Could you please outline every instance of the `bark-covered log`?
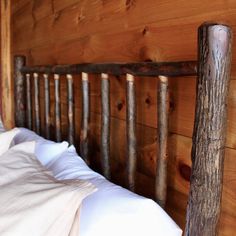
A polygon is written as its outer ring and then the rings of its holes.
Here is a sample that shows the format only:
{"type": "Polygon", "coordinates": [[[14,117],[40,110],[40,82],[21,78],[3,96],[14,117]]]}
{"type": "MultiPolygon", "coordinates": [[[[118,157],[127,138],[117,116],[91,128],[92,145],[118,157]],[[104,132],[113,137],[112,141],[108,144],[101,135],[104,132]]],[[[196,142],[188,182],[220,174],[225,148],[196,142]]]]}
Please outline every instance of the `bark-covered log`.
{"type": "Polygon", "coordinates": [[[37,134],[40,134],[40,100],[39,95],[40,97],[39,92],[40,94],[39,87],[39,75],[36,73],[33,74],[34,80],[34,104],[35,108],[34,106],[35,114],[35,130],[37,134]]]}
{"type": "Polygon", "coordinates": [[[28,129],[32,129],[32,110],[31,95],[31,76],[30,74],[26,74],[26,90],[27,106],[27,125],[28,129]]]}
{"type": "Polygon", "coordinates": [[[98,74],[105,73],[115,75],[122,75],[131,74],[135,76],[157,76],[161,75],[166,76],[188,76],[197,74],[197,65],[196,61],[182,61],[180,62],[148,62],[126,63],[98,63],[94,64],[90,63],[69,65],[41,66],[23,67],[21,71],[24,73],[31,73],[35,72],[39,73],[56,74],[62,75],[71,74],[90,73],[98,74]]]}
{"type": "Polygon", "coordinates": [[[89,155],[89,134],[90,114],[90,101],[89,94],[90,90],[88,74],[83,72],[82,75],[82,114],[81,125],[80,144],[80,153],[83,158],[86,162],[88,164],[90,164],[89,155]]]}
{"type": "Polygon", "coordinates": [[[136,172],[137,154],[137,150],[136,129],[136,108],[135,89],[135,85],[134,76],[127,74],[126,79],[127,77],[127,90],[126,88],[127,106],[126,117],[127,127],[126,131],[127,139],[127,146],[128,162],[127,166],[128,172],[128,184],[129,188],[131,191],[135,191],[135,178],[136,172]]]}
{"type": "Polygon", "coordinates": [[[47,74],[45,74],[43,75],[44,79],[44,94],[45,98],[44,102],[45,116],[45,137],[48,139],[50,139],[50,90],[49,79],[49,75],[47,74]]]}
{"type": "Polygon", "coordinates": [[[67,77],[67,93],[68,111],[68,126],[69,124],[68,131],[68,140],[70,144],[74,144],[74,134],[75,130],[74,123],[74,100],[73,79],[72,75],[67,74],[69,75],[65,76],[67,77]]]}
{"type": "Polygon", "coordinates": [[[220,214],[223,174],[224,150],[226,131],[226,108],[229,80],[230,75],[231,53],[232,33],[229,27],[223,25],[211,24],[203,24],[199,29],[199,61],[197,89],[195,119],[193,136],[192,157],[192,169],[190,193],[189,197],[187,217],[187,222],[185,234],[188,236],[212,236],[217,235],[217,226],[220,214]]]}
{"type": "Polygon", "coordinates": [[[102,100],[101,106],[102,110],[101,139],[101,143],[102,163],[103,173],[106,178],[110,180],[111,175],[110,174],[110,89],[109,78],[108,74],[101,73],[101,102],[102,100]]]}
{"type": "Polygon", "coordinates": [[[25,85],[25,81],[24,76],[21,71],[21,69],[25,64],[25,62],[26,60],[24,56],[15,56],[14,61],[14,66],[15,90],[15,120],[16,126],[21,127],[25,127],[26,123],[26,100],[25,95],[26,97],[25,85]]]}
{"type": "Polygon", "coordinates": [[[158,110],[158,129],[159,141],[158,139],[159,149],[157,163],[156,187],[156,200],[159,205],[163,208],[165,207],[166,200],[167,186],[167,152],[168,130],[168,125],[169,105],[169,101],[168,82],[168,78],[160,75],[159,79],[158,110]]]}
{"type": "Polygon", "coordinates": [[[59,142],[61,141],[61,116],[60,99],[60,76],[57,74],[55,74],[54,77],[55,93],[55,117],[56,133],[56,141],[59,142]]]}

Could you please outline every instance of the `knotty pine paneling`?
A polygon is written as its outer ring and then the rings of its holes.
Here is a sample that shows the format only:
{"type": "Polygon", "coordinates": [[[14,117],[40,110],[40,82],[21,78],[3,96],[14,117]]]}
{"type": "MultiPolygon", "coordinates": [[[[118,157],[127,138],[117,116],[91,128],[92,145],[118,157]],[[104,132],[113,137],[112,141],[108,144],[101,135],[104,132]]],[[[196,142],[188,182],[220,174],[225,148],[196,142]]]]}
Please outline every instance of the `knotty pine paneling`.
{"type": "MultiPolygon", "coordinates": [[[[188,1],[152,0],[147,1],[141,0],[56,0],[19,0],[12,3],[13,25],[13,54],[22,54],[27,56],[28,64],[32,65],[41,64],[54,64],[94,62],[119,61],[123,62],[151,60],[156,61],[196,60],[197,56],[197,28],[203,21],[216,21],[230,24],[236,33],[236,4],[234,0],[218,0],[205,2],[197,0],[188,1]]],[[[170,79],[171,100],[168,177],[168,191],[167,210],[180,226],[184,228],[187,199],[189,184],[189,173],[192,129],[194,116],[195,90],[196,78],[192,77],[170,79]]],[[[156,103],[157,80],[153,78],[137,78],[136,82],[138,107],[137,112],[138,150],[137,191],[152,198],[154,193],[154,180],[157,148],[157,112],[156,103]]],[[[236,153],[236,124],[234,118],[236,114],[236,99],[235,95],[236,87],[236,44],[234,44],[233,55],[232,74],[229,101],[227,144],[226,152],[222,212],[220,224],[220,236],[227,236],[234,235],[234,224],[236,220],[236,192],[234,187],[236,183],[235,157],[236,153]]],[[[111,77],[111,137],[113,181],[125,186],[125,163],[126,159],[125,118],[126,105],[124,77],[111,77]]],[[[91,144],[92,150],[93,166],[100,171],[100,150],[99,146],[100,130],[100,80],[98,76],[91,76],[91,129],[92,137],[91,144]]],[[[81,113],[81,86],[79,75],[75,80],[76,113],[75,111],[77,139],[79,142],[79,137],[81,113]]],[[[66,111],[67,107],[66,100],[62,99],[62,124],[63,137],[66,137],[66,126],[67,122],[66,111]]],[[[62,98],[66,96],[65,78],[62,78],[61,89],[62,98]]],[[[51,111],[52,121],[54,116],[53,104],[54,100],[52,96],[51,101],[52,107],[51,111]]],[[[49,91],[54,94],[53,83],[49,91]]],[[[42,80],[40,84],[42,95],[43,89],[42,80]]],[[[43,105],[40,114],[43,116],[43,105]]],[[[42,128],[44,123],[42,118],[42,128]]]]}

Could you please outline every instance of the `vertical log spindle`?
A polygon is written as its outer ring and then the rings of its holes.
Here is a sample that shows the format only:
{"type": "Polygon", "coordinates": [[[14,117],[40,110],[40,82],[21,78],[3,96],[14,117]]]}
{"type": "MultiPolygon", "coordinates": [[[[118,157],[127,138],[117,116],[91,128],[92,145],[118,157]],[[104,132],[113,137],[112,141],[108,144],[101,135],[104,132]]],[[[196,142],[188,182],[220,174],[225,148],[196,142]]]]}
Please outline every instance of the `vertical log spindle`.
{"type": "MultiPolygon", "coordinates": [[[[21,72],[21,68],[25,65],[26,60],[24,56],[16,56],[14,59],[14,66],[15,90],[15,122],[16,126],[21,127],[25,127],[26,123],[26,104],[25,83],[24,76],[21,72]]],[[[11,88],[6,88],[6,90],[9,89],[11,88]]],[[[5,121],[6,123],[9,121],[5,121]]],[[[3,105],[6,106],[6,104],[3,105]]]]}
{"type": "Polygon", "coordinates": [[[127,95],[126,93],[127,99],[127,109],[126,113],[127,129],[127,142],[128,148],[127,146],[128,158],[128,167],[127,165],[128,171],[128,181],[129,189],[133,191],[135,191],[135,179],[136,169],[137,153],[136,146],[137,148],[136,133],[136,108],[135,93],[135,89],[134,76],[130,74],[126,74],[127,86],[127,95]]]}
{"type": "Polygon", "coordinates": [[[54,74],[54,78],[55,92],[55,116],[56,132],[56,141],[59,142],[61,141],[61,117],[60,100],[60,76],[58,74],[54,74]]]}
{"type": "Polygon", "coordinates": [[[47,74],[45,74],[43,75],[44,79],[44,94],[45,98],[44,103],[45,103],[44,105],[45,107],[44,106],[45,112],[45,137],[48,139],[50,139],[50,90],[49,79],[49,75],[47,74]]]}
{"type": "Polygon", "coordinates": [[[82,114],[82,118],[81,122],[82,122],[81,126],[80,143],[80,151],[81,155],[88,165],[89,163],[89,131],[90,113],[89,109],[90,109],[89,89],[89,81],[88,74],[83,72],[82,75],[82,110],[83,108],[82,114]]]}
{"type": "Polygon", "coordinates": [[[65,77],[67,77],[67,87],[68,93],[67,97],[68,101],[68,121],[69,125],[68,130],[68,139],[70,144],[74,144],[74,111],[74,102],[73,85],[73,79],[72,75],[69,74],[65,77]]]}
{"type": "Polygon", "coordinates": [[[109,78],[108,74],[101,73],[101,88],[102,112],[102,117],[101,136],[101,143],[102,161],[103,175],[108,179],[110,179],[110,162],[109,164],[110,158],[110,109],[110,98],[109,93],[110,91],[109,78]]]}
{"type": "Polygon", "coordinates": [[[34,79],[34,89],[35,111],[35,130],[37,134],[40,134],[40,111],[39,94],[39,77],[38,73],[34,73],[33,75],[34,79]]]}
{"type": "Polygon", "coordinates": [[[194,128],[193,134],[192,157],[192,171],[190,185],[190,190],[187,213],[187,221],[185,233],[186,236],[213,236],[217,235],[217,231],[221,205],[222,186],[223,178],[224,148],[226,135],[227,111],[226,107],[230,74],[232,39],[232,31],[228,26],[211,23],[206,23],[200,26],[198,33],[198,47],[199,58],[196,102],[194,128]]]}
{"type": "Polygon", "coordinates": [[[27,105],[27,125],[28,129],[32,129],[32,112],[31,97],[31,83],[30,79],[31,75],[30,74],[26,74],[26,89],[27,105]]]}
{"type": "Polygon", "coordinates": [[[163,76],[159,76],[159,83],[158,104],[158,130],[159,140],[158,151],[159,149],[157,161],[156,182],[156,199],[158,204],[163,208],[165,207],[166,200],[167,186],[167,157],[168,153],[167,150],[168,130],[168,126],[169,104],[168,82],[168,78],[163,76]]]}

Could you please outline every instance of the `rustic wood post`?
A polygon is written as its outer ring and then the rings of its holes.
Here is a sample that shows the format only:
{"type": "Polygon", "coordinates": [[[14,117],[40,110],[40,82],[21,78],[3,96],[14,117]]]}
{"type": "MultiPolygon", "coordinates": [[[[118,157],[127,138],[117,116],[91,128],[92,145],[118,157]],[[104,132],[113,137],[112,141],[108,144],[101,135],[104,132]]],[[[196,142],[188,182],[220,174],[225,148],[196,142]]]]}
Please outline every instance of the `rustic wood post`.
{"type": "Polygon", "coordinates": [[[40,134],[40,128],[41,130],[40,123],[40,96],[39,92],[40,94],[39,87],[39,75],[38,73],[34,73],[33,75],[34,79],[34,94],[35,116],[35,130],[37,134],[40,134]]]}
{"type": "Polygon", "coordinates": [[[55,117],[56,133],[56,141],[59,142],[61,141],[61,117],[60,100],[60,76],[58,74],[54,74],[54,78],[55,94],[55,117]]]}
{"type": "Polygon", "coordinates": [[[25,81],[24,76],[21,72],[21,68],[25,65],[26,60],[24,56],[15,56],[14,59],[14,66],[15,90],[15,123],[17,127],[25,127],[26,125],[26,98],[25,81]]]}
{"type": "Polygon", "coordinates": [[[82,72],[82,115],[81,124],[80,143],[80,153],[82,157],[86,162],[88,164],[90,164],[89,155],[89,143],[90,115],[90,99],[89,95],[90,91],[89,78],[87,73],[82,72]]]}
{"type": "Polygon", "coordinates": [[[101,76],[101,99],[102,103],[101,104],[102,113],[101,122],[101,143],[102,163],[102,167],[104,176],[108,179],[112,178],[111,177],[110,168],[110,87],[109,78],[108,74],[102,73],[101,76]]]}
{"type": "Polygon", "coordinates": [[[73,81],[73,76],[70,74],[69,74],[65,77],[67,77],[67,94],[68,112],[68,125],[69,123],[68,132],[68,140],[70,144],[74,144],[74,134],[75,130],[74,123],[74,98],[73,81]]]}
{"type": "Polygon", "coordinates": [[[190,191],[188,205],[186,230],[184,235],[191,236],[213,236],[217,235],[217,226],[220,214],[223,174],[224,150],[226,131],[226,117],[227,113],[226,108],[229,81],[230,77],[232,34],[231,30],[228,26],[210,23],[206,23],[200,26],[198,34],[199,40],[198,44],[199,48],[198,79],[197,84],[196,107],[195,119],[193,135],[192,158],[192,170],[190,191]]]}
{"type": "Polygon", "coordinates": [[[48,139],[50,139],[50,90],[49,75],[47,74],[43,74],[44,80],[44,94],[45,98],[44,102],[45,116],[45,137],[48,139]]]}
{"type": "Polygon", "coordinates": [[[158,133],[159,137],[158,141],[159,149],[157,162],[156,181],[156,200],[159,205],[163,208],[165,207],[166,200],[167,186],[167,155],[168,127],[169,106],[169,102],[168,78],[163,76],[159,76],[159,82],[158,105],[158,133]]]}
{"type": "Polygon", "coordinates": [[[126,86],[127,84],[126,93],[127,104],[126,109],[127,107],[126,115],[127,129],[126,127],[127,145],[128,163],[127,167],[128,171],[128,184],[129,188],[131,191],[135,191],[135,178],[136,174],[137,154],[137,149],[136,128],[136,108],[135,89],[135,85],[134,76],[130,74],[127,74],[126,77],[126,86]]]}
{"type": "Polygon", "coordinates": [[[26,115],[27,117],[27,125],[28,129],[32,129],[32,113],[31,96],[31,76],[30,74],[26,74],[26,91],[27,107],[26,115]]]}
{"type": "Polygon", "coordinates": [[[0,94],[1,98],[0,101],[1,109],[0,109],[4,124],[5,128],[9,129],[13,127],[15,122],[14,121],[14,96],[12,96],[14,89],[12,74],[12,70],[11,47],[11,9],[12,1],[8,0],[3,0],[5,1],[1,1],[1,5],[0,9],[1,13],[1,28],[0,26],[1,34],[1,76],[0,80],[1,84],[0,94]]]}

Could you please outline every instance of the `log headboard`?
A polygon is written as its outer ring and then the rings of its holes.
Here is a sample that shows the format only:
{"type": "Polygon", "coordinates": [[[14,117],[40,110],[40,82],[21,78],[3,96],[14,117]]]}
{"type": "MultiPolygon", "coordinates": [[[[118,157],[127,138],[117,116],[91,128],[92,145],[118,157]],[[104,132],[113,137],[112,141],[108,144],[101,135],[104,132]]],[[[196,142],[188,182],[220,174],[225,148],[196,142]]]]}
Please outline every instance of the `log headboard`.
{"type": "Polygon", "coordinates": [[[156,200],[163,207],[165,206],[167,187],[167,158],[168,120],[169,99],[168,82],[168,77],[198,75],[196,97],[195,120],[193,134],[192,157],[192,168],[186,227],[185,234],[193,236],[200,235],[217,235],[217,224],[219,219],[221,202],[225,137],[226,133],[227,98],[230,75],[231,56],[232,34],[231,30],[228,26],[212,23],[205,23],[199,27],[198,36],[198,61],[168,62],[109,63],[97,64],[86,64],[46,66],[27,66],[25,56],[15,56],[15,118],[16,126],[22,126],[32,129],[33,125],[37,133],[41,131],[40,123],[39,80],[44,79],[44,131],[46,138],[50,138],[50,108],[49,79],[53,74],[55,93],[55,134],[57,142],[61,140],[60,77],[66,75],[67,85],[68,123],[68,141],[73,145],[75,130],[73,84],[74,75],[81,75],[82,83],[82,118],[80,136],[80,154],[89,164],[89,150],[88,145],[89,141],[90,119],[89,74],[101,74],[101,99],[102,103],[101,132],[101,149],[103,165],[103,174],[109,179],[111,175],[110,170],[110,106],[109,75],[126,75],[126,93],[127,109],[126,113],[127,147],[127,179],[129,188],[135,191],[135,175],[137,155],[135,83],[135,76],[141,76],[158,77],[159,84],[158,97],[158,140],[159,146],[157,159],[156,178],[156,200]],[[31,102],[31,85],[32,81],[34,85],[34,108],[31,102]]]}

